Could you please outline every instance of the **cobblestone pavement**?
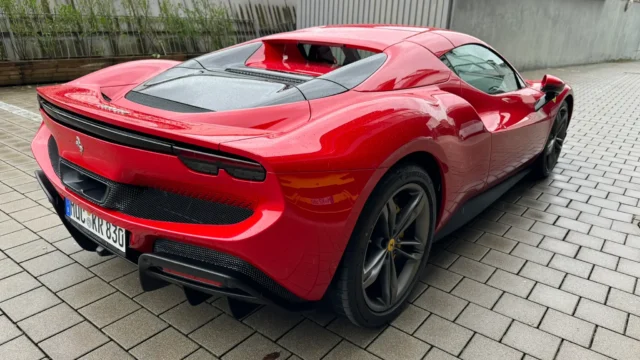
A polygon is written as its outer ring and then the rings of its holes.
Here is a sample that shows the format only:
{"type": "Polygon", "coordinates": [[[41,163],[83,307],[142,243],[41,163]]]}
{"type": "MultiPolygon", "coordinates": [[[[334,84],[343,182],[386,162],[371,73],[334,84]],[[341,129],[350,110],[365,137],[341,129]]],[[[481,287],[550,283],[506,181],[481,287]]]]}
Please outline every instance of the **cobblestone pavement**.
{"type": "Polygon", "coordinates": [[[264,307],[240,321],[228,316],[223,298],[191,308],[179,287],[172,286],[144,294],[138,284],[136,267],[118,258],[81,251],[57,219],[31,173],[38,167],[30,155],[29,143],[39,125],[33,88],[0,88],[0,359],[128,359],[322,359],[515,359],[640,359],[640,233],[634,217],[640,217],[640,79],[640,63],[618,63],[550,70],[574,85],[578,99],[563,157],[552,177],[540,183],[525,182],[509,193],[473,223],[437,247],[407,310],[386,329],[361,330],[325,311],[301,315],[264,307]]]}

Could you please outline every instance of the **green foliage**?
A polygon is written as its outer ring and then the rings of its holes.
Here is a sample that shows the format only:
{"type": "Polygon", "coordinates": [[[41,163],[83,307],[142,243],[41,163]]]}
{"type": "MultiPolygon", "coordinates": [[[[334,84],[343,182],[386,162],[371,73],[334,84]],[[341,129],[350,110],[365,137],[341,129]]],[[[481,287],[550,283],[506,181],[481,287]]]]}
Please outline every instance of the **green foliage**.
{"type": "MultiPolygon", "coordinates": [[[[21,59],[82,57],[101,56],[107,53],[118,56],[123,53],[162,56],[174,53],[196,54],[216,50],[236,43],[236,23],[229,16],[227,8],[211,0],[193,0],[190,8],[183,2],[167,0],[120,0],[122,15],[117,13],[113,0],[72,0],[62,1],[40,0],[0,0],[0,9],[6,19],[5,24],[0,24],[1,30],[11,33],[11,46],[14,54],[21,59]],[[157,4],[160,11],[158,16],[151,15],[151,6],[157,4]]],[[[258,22],[264,22],[264,15],[261,8],[258,22]]]]}

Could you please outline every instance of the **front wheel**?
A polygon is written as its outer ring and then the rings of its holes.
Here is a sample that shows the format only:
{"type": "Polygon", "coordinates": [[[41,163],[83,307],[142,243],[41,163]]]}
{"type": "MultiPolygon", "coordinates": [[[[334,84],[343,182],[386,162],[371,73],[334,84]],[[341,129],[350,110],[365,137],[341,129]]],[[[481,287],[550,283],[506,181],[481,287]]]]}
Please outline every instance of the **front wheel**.
{"type": "Polygon", "coordinates": [[[557,164],[562,151],[562,148],[566,139],[569,122],[569,117],[568,104],[563,102],[554,121],[553,125],[542,153],[540,155],[534,169],[540,177],[548,177],[557,164]]]}
{"type": "Polygon", "coordinates": [[[354,324],[365,327],[376,327],[389,322],[399,315],[406,305],[407,299],[426,263],[431,246],[435,223],[436,204],[434,186],[428,174],[421,168],[414,165],[406,165],[391,170],[380,182],[368,200],[359,219],[328,294],[336,311],[348,317],[354,324]]]}

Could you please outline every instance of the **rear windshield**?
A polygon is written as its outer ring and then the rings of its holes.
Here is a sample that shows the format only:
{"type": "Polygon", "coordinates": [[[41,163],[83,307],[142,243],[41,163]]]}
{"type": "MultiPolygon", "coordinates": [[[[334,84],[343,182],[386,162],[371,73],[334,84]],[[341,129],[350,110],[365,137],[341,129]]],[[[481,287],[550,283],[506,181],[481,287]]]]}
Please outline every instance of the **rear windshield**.
{"type": "Polygon", "coordinates": [[[341,66],[348,65],[352,63],[376,54],[375,52],[343,46],[330,46],[306,44],[298,44],[298,48],[302,55],[308,62],[341,66]]]}

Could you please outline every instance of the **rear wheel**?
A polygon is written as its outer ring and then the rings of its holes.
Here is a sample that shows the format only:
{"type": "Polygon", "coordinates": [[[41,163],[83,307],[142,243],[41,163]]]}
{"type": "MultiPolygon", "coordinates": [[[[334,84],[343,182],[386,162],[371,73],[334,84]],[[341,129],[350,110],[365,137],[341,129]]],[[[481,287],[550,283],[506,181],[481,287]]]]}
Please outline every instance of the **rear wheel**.
{"type": "Polygon", "coordinates": [[[435,223],[435,193],[433,184],[429,176],[422,168],[412,165],[407,165],[391,170],[378,185],[367,202],[355,228],[331,288],[329,295],[336,311],[345,315],[355,324],[366,327],[377,327],[394,319],[406,307],[407,299],[425,265],[431,246],[435,223]]]}
{"type": "Polygon", "coordinates": [[[567,103],[563,102],[555,119],[544,149],[537,161],[536,168],[537,173],[542,177],[548,177],[550,174],[557,164],[566,138],[569,122],[569,112],[567,103]]]}

